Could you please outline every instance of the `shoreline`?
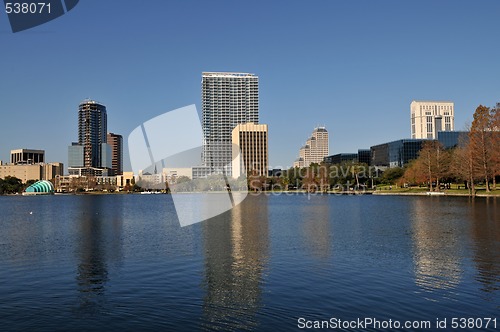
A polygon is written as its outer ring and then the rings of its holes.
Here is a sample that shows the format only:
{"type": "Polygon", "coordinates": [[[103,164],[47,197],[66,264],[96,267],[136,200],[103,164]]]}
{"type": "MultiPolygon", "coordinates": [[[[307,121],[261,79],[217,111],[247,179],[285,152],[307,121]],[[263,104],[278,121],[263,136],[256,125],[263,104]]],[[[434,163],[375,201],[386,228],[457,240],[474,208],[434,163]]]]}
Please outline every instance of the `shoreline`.
{"type": "MultiPolygon", "coordinates": [[[[261,194],[278,196],[282,194],[287,195],[291,195],[295,194],[302,195],[327,195],[350,196],[370,195],[391,196],[445,196],[449,197],[453,196],[460,197],[500,197],[500,190],[496,191],[493,193],[480,192],[473,196],[466,193],[445,191],[437,192],[432,192],[436,194],[430,194],[426,191],[407,192],[397,191],[399,190],[391,191],[387,190],[379,191],[367,190],[369,191],[348,191],[336,192],[332,191],[322,192],[313,192],[290,190],[282,191],[248,191],[247,195],[259,195],[261,194]]],[[[82,192],[80,193],[55,193],[50,196],[65,196],[114,195],[140,195],[142,192],[82,192]]],[[[174,194],[193,194],[197,193],[208,194],[217,194],[226,193],[226,191],[213,191],[211,192],[179,192],[174,194]]],[[[11,197],[24,197],[39,196],[37,195],[24,195],[21,193],[17,194],[4,194],[0,196],[11,197]]],[[[155,195],[170,195],[173,193],[156,192],[155,195]]],[[[48,195],[40,195],[44,197],[48,195]]],[[[237,191],[233,193],[238,193],[237,191]]]]}
{"type": "Polygon", "coordinates": [[[460,197],[500,197],[500,193],[496,194],[486,193],[480,192],[482,193],[476,193],[476,195],[470,195],[465,193],[441,192],[439,192],[443,194],[435,195],[429,195],[428,192],[400,192],[380,191],[376,191],[371,193],[374,195],[378,195],[397,196],[445,196],[449,197],[453,196],[460,197]]]}

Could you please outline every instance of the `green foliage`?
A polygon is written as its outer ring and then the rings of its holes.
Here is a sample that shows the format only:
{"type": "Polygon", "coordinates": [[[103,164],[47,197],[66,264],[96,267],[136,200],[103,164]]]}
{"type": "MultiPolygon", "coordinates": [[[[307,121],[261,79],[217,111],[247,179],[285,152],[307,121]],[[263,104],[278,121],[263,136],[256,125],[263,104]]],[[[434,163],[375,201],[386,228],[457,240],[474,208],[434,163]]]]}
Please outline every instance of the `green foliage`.
{"type": "Polygon", "coordinates": [[[389,168],[385,170],[381,178],[381,183],[388,184],[393,184],[404,175],[404,168],[398,167],[392,167],[394,168],[389,168]]]}
{"type": "Polygon", "coordinates": [[[22,180],[15,177],[8,176],[3,179],[0,179],[0,194],[9,194],[18,193],[23,191],[24,187],[22,180]]]}

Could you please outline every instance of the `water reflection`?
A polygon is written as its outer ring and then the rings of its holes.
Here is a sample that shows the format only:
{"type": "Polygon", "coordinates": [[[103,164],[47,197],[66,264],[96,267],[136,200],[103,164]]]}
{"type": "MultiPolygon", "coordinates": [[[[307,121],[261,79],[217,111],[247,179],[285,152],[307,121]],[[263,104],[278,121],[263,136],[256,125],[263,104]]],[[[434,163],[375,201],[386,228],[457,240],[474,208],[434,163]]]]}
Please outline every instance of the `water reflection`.
{"type": "Polygon", "coordinates": [[[109,261],[119,261],[121,256],[121,243],[120,239],[122,231],[122,217],[121,212],[123,208],[121,199],[114,200],[113,205],[107,204],[104,196],[91,196],[87,197],[82,197],[80,209],[82,212],[79,222],[79,236],[77,250],[78,263],[76,280],[79,294],[79,314],[91,315],[103,312],[106,304],[106,296],[105,298],[106,284],[109,280],[108,271],[108,267],[109,261]]]}
{"type": "Polygon", "coordinates": [[[311,254],[319,258],[327,258],[331,256],[332,252],[332,233],[331,224],[329,219],[330,213],[330,204],[328,204],[328,196],[318,196],[316,197],[312,197],[308,204],[303,204],[301,207],[299,220],[303,221],[302,226],[302,230],[305,241],[306,247],[311,254]]]}
{"type": "Polygon", "coordinates": [[[413,256],[415,268],[415,283],[422,289],[426,291],[432,292],[436,290],[450,290],[456,288],[459,284],[461,280],[463,270],[461,264],[460,250],[463,245],[461,237],[466,231],[460,228],[461,223],[455,222],[453,216],[449,215],[445,215],[435,212],[439,210],[437,206],[447,204],[442,200],[435,198],[420,197],[413,199],[412,204],[413,252],[413,256]]]}
{"type": "Polygon", "coordinates": [[[256,328],[257,322],[255,315],[261,305],[261,282],[268,256],[269,244],[267,197],[261,194],[260,196],[249,196],[244,202],[225,214],[205,222],[203,226],[205,253],[205,270],[204,287],[206,291],[203,307],[203,324],[205,328],[216,330],[235,330],[256,328]]]}
{"type": "Polygon", "coordinates": [[[476,280],[482,284],[481,290],[487,293],[491,293],[500,290],[500,219],[499,204],[497,198],[480,198],[470,199],[470,218],[472,222],[472,234],[474,241],[474,260],[477,270],[476,280]]]}

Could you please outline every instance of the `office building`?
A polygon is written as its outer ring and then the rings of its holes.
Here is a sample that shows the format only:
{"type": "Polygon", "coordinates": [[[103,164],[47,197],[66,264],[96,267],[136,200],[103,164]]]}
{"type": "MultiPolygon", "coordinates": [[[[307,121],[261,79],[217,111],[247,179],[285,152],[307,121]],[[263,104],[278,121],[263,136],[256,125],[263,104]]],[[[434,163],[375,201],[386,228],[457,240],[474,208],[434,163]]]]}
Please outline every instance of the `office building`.
{"type": "Polygon", "coordinates": [[[111,150],[107,142],[107,112],[105,106],[93,100],[87,99],[80,103],[78,111],[78,142],[74,142],[68,149],[68,153],[69,173],[73,175],[93,175],[106,176],[111,168],[111,150]]]}
{"type": "Polygon", "coordinates": [[[53,162],[51,163],[45,163],[41,164],[42,168],[42,175],[40,180],[54,180],[57,176],[65,174],[64,173],[64,168],[63,163],[57,162],[53,162]]]}
{"type": "Polygon", "coordinates": [[[427,140],[421,139],[403,139],[378,145],[370,147],[371,153],[371,166],[394,167],[402,167],[412,160],[418,158],[419,153],[422,148],[422,144],[427,140]]]}
{"type": "Polygon", "coordinates": [[[251,122],[258,125],[259,119],[259,107],[258,76],[248,73],[203,72],[202,77],[202,128],[203,132],[202,153],[202,163],[216,173],[223,173],[230,176],[232,172],[232,131],[238,124],[251,122]]]}
{"type": "Polygon", "coordinates": [[[44,159],[45,152],[44,150],[24,149],[14,149],[16,150],[11,150],[10,155],[10,163],[15,165],[22,164],[28,164],[28,165],[32,164],[43,163],[44,159]]]}
{"type": "Polygon", "coordinates": [[[30,180],[34,180],[38,181],[43,180],[53,180],[58,175],[62,175],[64,171],[63,164],[58,162],[50,163],[45,163],[45,150],[27,149],[15,149],[10,151],[10,163],[4,164],[0,163],[0,178],[4,178],[8,176],[15,177],[21,179],[23,183],[25,183],[30,180]]]}
{"type": "Polygon", "coordinates": [[[42,167],[38,164],[24,164],[15,165],[11,164],[8,164],[0,166],[0,178],[2,179],[9,176],[11,177],[15,177],[19,179],[25,184],[28,180],[37,180],[37,181],[42,179],[42,167]]]}
{"type": "Polygon", "coordinates": [[[116,184],[119,190],[121,190],[125,188],[127,188],[131,189],[133,181],[135,181],[135,178],[133,172],[122,172],[122,174],[116,176],[116,184]]]}
{"type": "Polygon", "coordinates": [[[371,153],[370,149],[358,149],[358,153],[341,153],[324,157],[324,162],[328,164],[341,164],[346,162],[359,163],[370,165],[371,159],[370,161],[371,153]]]}
{"type": "Polygon", "coordinates": [[[79,104],[78,121],[78,143],[84,147],[84,167],[102,167],[102,144],[107,142],[107,114],[105,106],[93,100],[86,100],[79,104]]]}
{"type": "Polygon", "coordinates": [[[8,176],[18,178],[24,183],[30,180],[52,180],[58,175],[62,175],[64,170],[63,169],[63,163],[47,163],[25,164],[8,164],[0,165],[0,178],[2,179],[8,176]]]}
{"type": "Polygon", "coordinates": [[[358,154],[357,162],[365,164],[370,165],[371,161],[371,153],[370,149],[358,149],[358,151],[357,156],[358,154]]]}
{"type": "Polygon", "coordinates": [[[324,161],[324,158],[328,156],[329,152],[329,139],[328,132],[325,127],[316,127],[309,138],[306,142],[305,145],[300,148],[299,153],[299,157],[294,163],[294,167],[308,167],[312,163],[320,163],[324,161]]]}
{"type": "Polygon", "coordinates": [[[437,136],[437,140],[442,144],[445,149],[448,149],[456,147],[461,143],[461,140],[464,140],[464,143],[468,142],[468,133],[470,132],[464,131],[452,131],[448,132],[440,131],[437,136]]]}
{"type": "Polygon", "coordinates": [[[80,143],[77,142],[73,142],[71,146],[68,147],[68,167],[71,168],[83,168],[84,166],[84,146],[78,144],[80,143]]]}
{"type": "Polygon", "coordinates": [[[249,176],[267,176],[268,170],[268,128],[267,124],[261,124],[247,123],[237,125],[232,132],[232,143],[233,149],[232,160],[232,174],[233,178],[237,178],[242,175],[249,176]]]}
{"type": "Polygon", "coordinates": [[[123,139],[122,135],[120,135],[113,133],[107,133],[107,143],[111,149],[111,170],[113,175],[121,175],[123,172],[123,139]]]}
{"type": "Polygon", "coordinates": [[[454,131],[454,103],[450,101],[412,101],[410,106],[411,112],[411,139],[437,139],[437,133],[440,131],[454,131]]]}
{"type": "Polygon", "coordinates": [[[324,157],[324,162],[328,164],[339,164],[343,163],[348,162],[356,163],[358,159],[358,154],[356,153],[341,153],[337,154],[324,157]]]}

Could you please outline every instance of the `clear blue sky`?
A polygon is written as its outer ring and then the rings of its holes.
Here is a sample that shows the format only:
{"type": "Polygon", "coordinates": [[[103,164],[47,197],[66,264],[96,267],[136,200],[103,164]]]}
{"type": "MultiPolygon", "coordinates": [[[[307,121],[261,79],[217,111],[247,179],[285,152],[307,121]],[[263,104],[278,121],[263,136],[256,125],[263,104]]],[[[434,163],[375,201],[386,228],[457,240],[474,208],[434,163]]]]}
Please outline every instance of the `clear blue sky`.
{"type": "Polygon", "coordinates": [[[82,0],[71,12],[51,22],[24,32],[12,33],[5,13],[0,12],[0,108],[1,113],[0,160],[8,160],[10,148],[45,148],[47,160],[67,162],[67,146],[77,139],[77,106],[87,96],[103,103],[108,107],[108,131],[122,134],[125,139],[136,126],[159,114],[194,103],[200,108],[201,71],[238,71],[256,73],[260,78],[260,121],[269,125],[270,166],[290,166],[315,125],[325,125],[330,131],[330,153],[349,152],[392,140],[410,137],[409,104],[414,99],[450,100],[456,103],[455,129],[462,129],[479,104],[492,105],[500,100],[500,0],[389,1],[323,0],[297,1],[250,1],[82,0]]]}

